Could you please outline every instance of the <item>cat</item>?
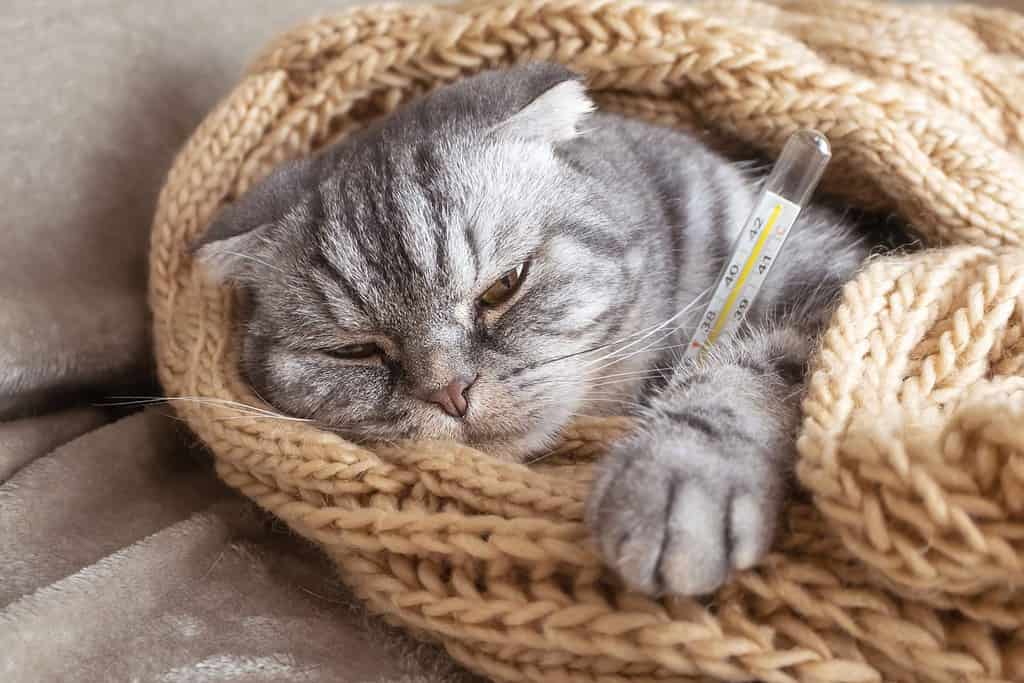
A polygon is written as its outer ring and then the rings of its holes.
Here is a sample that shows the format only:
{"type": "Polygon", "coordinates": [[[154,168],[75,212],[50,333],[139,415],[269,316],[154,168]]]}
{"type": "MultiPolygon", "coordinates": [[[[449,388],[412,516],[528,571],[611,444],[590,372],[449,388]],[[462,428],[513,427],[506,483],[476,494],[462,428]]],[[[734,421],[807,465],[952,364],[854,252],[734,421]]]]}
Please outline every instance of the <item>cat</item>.
{"type": "Polygon", "coordinates": [[[302,417],[359,441],[429,438],[463,441],[498,457],[525,460],[545,451],[575,415],[634,414],[640,423],[635,433],[614,444],[599,466],[585,515],[604,559],[632,589],[653,595],[710,593],[734,572],[754,566],[769,550],[789,488],[801,392],[808,357],[843,284],[852,278],[874,245],[854,225],[821,206],[806,207],[740,332],[696,364],[680,360],[743,222],[756,199],[760,178],[750,167],[729,162],[686,133],[596,111],[580,76],[556,64],[537,63],[479,74],[440,88],[314,156],[284,165],[220,213],[194,252],[209,277],[238,287],[245,302],[240,321],[241,368],[260,396],[287,415],[302,417]]]}

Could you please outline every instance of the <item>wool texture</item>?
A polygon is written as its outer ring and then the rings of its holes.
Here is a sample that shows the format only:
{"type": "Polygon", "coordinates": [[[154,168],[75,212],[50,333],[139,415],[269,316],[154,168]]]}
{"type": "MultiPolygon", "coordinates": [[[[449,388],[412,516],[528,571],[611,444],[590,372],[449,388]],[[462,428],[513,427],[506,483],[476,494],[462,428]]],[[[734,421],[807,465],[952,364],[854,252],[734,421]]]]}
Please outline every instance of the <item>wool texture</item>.
{"type": "Polygon", "coordinates": [[[1024,193],[1024,16],[995,9],[914,7],[824,0],[731,1],[687,5],[595,0],[502,0],[461,5],[371,6],[299,26],[273,42],[180,152],[163,188],[152,234],[150,293],[158,370],[168,396],[202,396],[218,404],[174,401],[175,409],[214,454],[219,477],[323,547],[356,594],[389,620],[441,642],[459,662],[498,681],[615,683],[690,680],[800,682],[1024,680],[1024,193]],[[626,592],[601,563],[581,521],[593,459],[630,425],[626,419],[587,420],[572,424],[558,453],[533,466],[505,463],[455,443],[410,443],[368,448],[303,424],[240,411],[238,403],[270,411],[239,376],[232,326],[233,293],[208,282],[188,252],[217,211],[281,161],[304,155],[367,125],[425,91],[479,71],[528,60],[557,60],[584,74],[599,104],[608,110],[702,131],[724,148],[776,154],[793,130],[812,126],[829,136],[835,156],[821,190],[868,209],[898,213],[912,224],[929,248],[917,253],[873,259],[847,288],[812,363],[800,436],[797,475],[807,497],[792,504],[775,550],[761,567],[737,576],[709,602],[686,598],[654,600],[626,592]]]}

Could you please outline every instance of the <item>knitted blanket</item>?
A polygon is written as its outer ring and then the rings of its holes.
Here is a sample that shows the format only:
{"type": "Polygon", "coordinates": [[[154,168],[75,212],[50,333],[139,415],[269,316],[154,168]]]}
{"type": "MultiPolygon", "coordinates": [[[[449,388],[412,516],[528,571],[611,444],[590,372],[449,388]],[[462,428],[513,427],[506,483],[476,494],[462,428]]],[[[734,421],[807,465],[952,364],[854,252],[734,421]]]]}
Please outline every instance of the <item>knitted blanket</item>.
{"type": "Polygon", "coordinates": [[[462,663],[499,681],[607,682],[700,679],[784,681],[1007,681],[1024,679],[1024,218],[1024,16],[964,6],[947,9],[808,0],[712,2],[690,6],[597,0],[501,0],[457,6],[372,7],[302,25],[274,42],[180,153],[163,191],[153,231],[150,284],[160,378],[169,394],[209,397],[222,407],[179,402],[176,409],[214,453],[220,477],[323,547],[358,596],[391,620],[439,641],[462,663]],[[232,293],[207,283],[186,252],[216,212],[281,160],[302,155],[365,125],[432,87],[483,69],[530,59],[558,60],[586,74],[601,106],[630,115],[704,130],[726,147],[772,154],[797,127],[814,126],[831,139],[835,157],[822,189],[867,208],[899,212],[931,247],[914,255],[873,260],[848,287],[813,362],[800,439],[798,474],[811,502],[793,504],[776,550],[762,567],[739,576],[708,603],[686,598],[651,600],[625,591],[602,565],[580,520],[593,458],[629,424],[620,419],[582,421],[570,427],[556,456],[533,468],[505,463],[455,443],[411,443],[369,450],[304,425],[238,412],[237,403],[268,410],[240,378],[231,328],[232,293]]]}

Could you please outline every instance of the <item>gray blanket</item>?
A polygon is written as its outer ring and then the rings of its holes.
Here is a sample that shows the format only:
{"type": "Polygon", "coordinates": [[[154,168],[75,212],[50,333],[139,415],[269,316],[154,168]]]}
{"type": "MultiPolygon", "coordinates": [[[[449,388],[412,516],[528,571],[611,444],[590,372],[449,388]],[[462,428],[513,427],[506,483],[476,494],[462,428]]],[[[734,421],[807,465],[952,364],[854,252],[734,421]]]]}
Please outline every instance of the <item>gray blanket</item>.
{"type": "Polygon", "coordinates": [[[230,0],[161,3],[91,0],[73,3],[6,0],[0,9],[0,202],[0,567],[0,681],[15,683],[42,681],[335,681],[357,683],[404,683],[464,680],[442,652],[410,641],[361,612],[318,552],[218,482],[203,451],[164,407],[108,407],[122,396],[150,396],[159,393],[151,376],[144,282],[147,239],[155,198],[173,154],[209,108],[234,84],[247,59],[275,33],[327,6],[318,1],[230,0]]]}
{"type": "Polygon", "coordinates": [[[105,424],[102,412],[78,410],[5,423],[0,431],[0,681],[336,681],[370,683],[458,680],[454,667],[432,648],[417,645],[366,616],[338,584],[329,565],[318,552],[218,483],[204,455],[192,446],[175,421],[160,410],[148,409],[105,424]]]}

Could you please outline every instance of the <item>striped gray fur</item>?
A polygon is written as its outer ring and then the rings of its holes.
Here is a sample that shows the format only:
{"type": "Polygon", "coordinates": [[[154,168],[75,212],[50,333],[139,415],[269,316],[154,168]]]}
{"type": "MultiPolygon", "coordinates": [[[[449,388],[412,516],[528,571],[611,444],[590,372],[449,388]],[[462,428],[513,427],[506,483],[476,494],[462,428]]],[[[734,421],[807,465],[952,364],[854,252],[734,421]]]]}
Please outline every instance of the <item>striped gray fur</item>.
{"type": "Polygon", "coordinates": [[[198,255],[212,276],[237,284],[245,299],[240,330],[244,371],[259,395],[279,409],[360,441],[424,438],[457,439],[504,458],[529,459],[543,453],[575,415],[637,414],[641,427],[615,446],[600,466],[587,518],[607,561],[638,591],[696,594],[714,590],[734,570],[756,564],[770,545],[789,479],[805,362],[840,286],[852,276],[872,247],[854,228],[820,207],[805,210],[740,333],[696,366],[679,360],[743,220],[753,205],[761,177],[749,166],[730,163],[685,133],[594,112],[578,77],[558,66],[538,64],[480,75],[441,89],[315,157],[284,166],[223,212],[199,246],[198,255]],[[526,263],[521,284],[509,300],[487,309],[479,298],[495,281],[526,263]],[[368,357],[350,358],[354,344],[372,344],[368,357]]]}

